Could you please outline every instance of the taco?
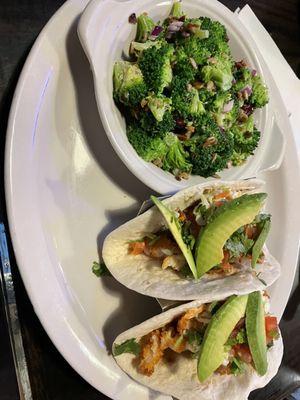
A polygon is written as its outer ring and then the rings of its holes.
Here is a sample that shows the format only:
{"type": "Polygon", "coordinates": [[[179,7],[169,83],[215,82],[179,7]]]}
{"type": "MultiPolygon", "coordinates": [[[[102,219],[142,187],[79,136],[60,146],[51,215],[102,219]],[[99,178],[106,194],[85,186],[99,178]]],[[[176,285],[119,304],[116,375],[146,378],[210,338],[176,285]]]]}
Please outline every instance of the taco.
{"type": "Polygon", "coordinates": [[[113,344],[113,354],[118,365],[133,379],[152,389],[175,397],[181,400],[204,400],[208,399],[221,400],[225,399],[236,400],[246,400],[252,390],[265,386],[277,372],[282,358],[283,346],[276,318],[269,314],[269,296],[264,292],[257,291],[246,295],[235,295],[225,299],[205,296],[198,300],[182,305],[152,318],[118,336],[113,344]]]}
{"type": "Polygon", "coordinates": [[[173,300],[194,300],[207,293],[216,295],[221,292],[223,296],[247,293],[257,290],[261,290],[276,280],[280,273],[280,265],[270,254],[264,244],[270,228],[271,215],[261,212],[267,195],[261,191],[264,182],[253,179],[245,181],[208,183],[191,187],[177,193],[171,197],[162,201],[152,196],[155,205],[149,210],[113,231],[105,240],[102,253],[105,264],[115,278],[129,288],[146,295],[173,300]]]}

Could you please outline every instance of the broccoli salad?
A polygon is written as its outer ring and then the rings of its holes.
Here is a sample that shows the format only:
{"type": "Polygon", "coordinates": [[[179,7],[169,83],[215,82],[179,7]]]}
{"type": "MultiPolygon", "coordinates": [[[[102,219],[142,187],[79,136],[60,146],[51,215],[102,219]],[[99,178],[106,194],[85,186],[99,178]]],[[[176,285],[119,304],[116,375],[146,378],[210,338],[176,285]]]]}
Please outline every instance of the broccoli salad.
{"type": "Polygon", "coordinates": [[[260,133],[254,123],[253,111],[268,104],[268,91],[260,76],[243,60],[237,62],[233,60],[225,27],[219,22],[206,17],[188,18],[182,10],[180,2],[175,2],[168,18],[157,24],[145,13],[137,17],[133,13],[129,18],[129,22],[137,26],[136,38],[130,45],[130,60],[116,61],[113,73],[114,99],[126,120],[128,140],[140,157],[171,173],[179,180],[188,178],[190,174],[206,177],[215,176],[217,172],[229,167],[242,165],[254,152],[260,140],[260,133]]]}

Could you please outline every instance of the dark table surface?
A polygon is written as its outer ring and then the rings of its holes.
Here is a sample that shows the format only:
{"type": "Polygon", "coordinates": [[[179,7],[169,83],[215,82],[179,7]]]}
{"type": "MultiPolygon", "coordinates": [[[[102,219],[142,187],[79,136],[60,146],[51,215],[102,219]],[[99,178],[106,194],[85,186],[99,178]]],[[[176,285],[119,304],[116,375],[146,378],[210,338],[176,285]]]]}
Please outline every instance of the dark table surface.
{"type": "MultiPolygon", "coordinates": [[[[25,60],[35,39],[47,21],[63,3],[63,0],[0,0],[0,7],[0,157],[1,161],[0,202],[0,216],[7,226],[4,198],[3,177],[4,148],[7,120],[14,89],[19,75],[25,60]]],[[[35,315],[21,280],[13,255],[13,251],[10,246],[11,261],[16,290],[16,294],[23,337],[33,395],[33,400],[97,400],[107,398],[90,386],[71,368],[57,351],[49,339],[35,315]]],[[[294,0],[249,0],[248,3],[270,33],[291,66],[299,77],[300,71],[300,1],[294,0]]],[[[252,398],[256,400],[264,400],[268,399],[277,400],[286,398],[300,383],[300,288],[297,283],[281,323],[282,334],[285,342],[285,353],[282,365],[278,374],[268,387],[255,393],[252,398]]],[[[0,400],[15,400],[19,399],[18,391],[4,313],[3,305],[0,301],[0,400]]],[[[228,0],[222,2],[233,10],[246,4],[246,1],[228,0]]]]}

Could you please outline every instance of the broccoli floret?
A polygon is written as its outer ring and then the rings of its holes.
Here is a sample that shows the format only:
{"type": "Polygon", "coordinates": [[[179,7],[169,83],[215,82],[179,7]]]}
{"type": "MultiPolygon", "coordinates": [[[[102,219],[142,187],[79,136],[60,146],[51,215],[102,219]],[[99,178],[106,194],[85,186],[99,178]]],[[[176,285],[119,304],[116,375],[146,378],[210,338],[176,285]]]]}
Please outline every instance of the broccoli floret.
{"type": "Polygon", "coordinates": [[[208,90],[204,87],[202,87],[199,91],[198,89],[199,98],[205,106],[207,109],[212,107],[212,103],[214,99],[215,95],[215,92],[213,91],[208,90]],[[207,108],[206,106],[207,104],[207,108]]]}
{"type": "Polygon", "coordinates": [[[228,129],[235,124],[239,115],[239,113],[240,109],[238,100],[235,97],[233,100],[233,106],[230,112],[225,113],[225,116],[223,120],[223,128],[227,130],[228,129]]]}
{"type": "Polygon", "coordinates": [[[191,35],[190,37],[186,38],[181,38],[178,40],[178,44],[182,47],[188,58],[193,58],[198,65],[201,65],[205,63],[208,58],[212,55],[212,51],[207,47],[205,43],[207,39],[201,39],[195,36],[196,35],[191,35]]]}
{"type": "Polygon", "coordinates": [[[174,1],[170,14],[171,17],[179,18],[184,15],[181,5],[181,1],[176,1],[175,3],[174,1]]]}
{"type": "Polygon", "coordinates": [[[130,55],[135,56],[137,59],[143,51],[151,47],[160,47],[161,45],[161,41],[153,41],[149,40],[143,43],[134,41],[132,42],[131,42],[129,51],[130,55]]]}
{"type": "Polygon", "coordinates": [[[202,22],[200,18],[186,18],[184,22],[184,29],[191,35],[199,39],[207,39],[209,36],[209,31],[204,29],[202,29],[201,24],[202,22]]]}
{"type": "Polygon", "coordinates": [[[242,100],[242,104],[245,99],[247,101],[256,108],[260,108],[266,105],[269,100],[267,87],[264,84],[260,76],[257,75],[253,76],[252,71],[247,67],[242,67],[237,70],[234,75],[235,75],[236,82],[233,88],[235,92],[243,92],[246,87],[253,92],[245,95],[248,96],[242,100]]]}
{"type": "Polygon", "coordinates": [[[191,61],[186,55],[183,50],[178,50],[180,51],[176,51],[175,55],[176,63],[174,64],[173,71],[173,75],[176,76],[180,77],[180,79],[186,82],[186,84],[190,82],[195,80],[196,75],[198,71],[194,68],[191,61]]]}
{"type": "Polygon", "coordinates": [[[227,129],[233,125],[237,119],[239,114],[239,104],[237,100],[233,98],[230,92],[222,92],[217,94],[212,104],[212,108],[213,112],[212,113],[215,120],[220,127],[227,129]]]}
{"type": "Polygon", "coordinates": [[[234,150],[232,155],[231,157],[231,161],[233,166],[239,166],[243,164],[247,159],[249,154],[243,153],[239,151],[234,150]]]}
{"type": "MultiPolygon", "coordinates": [[[[192,57],[198,65],[202,65],[206,63],[208,58],[212,56],[221,56],[224,54],[230,55],[230,49],[227,43],[227,36],[225,27],[217,21],[213,21],[208,18],[201,18],[196,20],[199,26],[199,29],[195,29],[193,34],[192,34],[187,38],[178,38],[178,45],[182,46],[188,57],[192,57]]],[[[196,21],[192,20],[193,25],[196,21]]]]}
{"type": "Polygon", "coordinates": [[[260,132],[256,128],[254,124],[254,120],[253,115],[250,115],[245,122],[240,123],[236,123],[231,129],[231,131],[234,137],[234,147],[237,153],[244,153],[247,157],[253,154],[258,145],[260,138],[260,132]]]}
{"type": "Polygon", "coordinates": [[[203,104],[200,99],[198,91],[184,80],[179,78],[181,77],[175,76],[172,83],[172,90],[171,95],[173,107],[180,116],[186,119],[190,116],[196,116],[204,112],[204,108],[203,104]]]}
{"type": "Polygon", "coordinates": [[[190,160],[193,166],[192,173],[200,176],[207,177],[214,175],[217,172],[227,167],[227,165],[231,158],[233,151],[233,137],[231,133],[221,131],[214,121],[205,115],[203,119],[199,119],[197,123],[196,134],[188,141],[184,143],[190,147],[190,160]]]}
{"type": "Polygon", "coordinates": [[[113,77],[114,91],[114,96],[115,100],[129,106],[135,106],[139,104],[141,100],[145,97],[147,92],[147,88],[141,71],[137,64],[124,61],[117,61],[114,65],[113,77]]]}
{"type": "Polygon", "coordinates": [[[189,112],[191,116],[196,115],[196,116],[203,113],[205,110],[203,104],[200,100],[198,91],[194,88],[192,88],[190,89],[191,97],[191,101],[189,105],[189,112]]]}
{"type": "Polygon", "coordinates": [[[232,70],[233,66],[233,62],[230,56],[224,53],[222,56],[215,57],[213,61],[208,65],[204,66],[201,71],[202,79],[206,82],[213,81],[217,87],[224,91],[231,89],[233,79],[232,70]]]}
{"type": "Polygon", "coordinates": [[[136,123],[128,124],[127,131],[128,140],[141,158],[149,162],[155,161],[160,163],[163,169],[177,175],[181,172],[190,172],[191,168],[191,164],[187,160],[187,154],[177,136],[171,133],[167,133],[164,138],[157,136],[150,136],[136,123]]]}
{"type": "Polygon", "coordinates": [[[150,162],[156,160],[164,158],[167,151],[168,147],[165,141],[161,137],[155,136],[149,136],[141,127],[136,124],[129,124],[127,127],[127,136],[129,141],[134,148],[137,153],[141,157],[146,161],[150,162]]]}
{"type": "Polygon", "coordinates": [[[146,42],[148,38],[153,30],[155,26],[155,25],[154,21],[145,13],[140,15],[137,19],[137,31],[135,41],[138,42],[146,42]]]}
{"type": "Polygon", "coordinates": [[[252,82],[252,93],[250,97],[250,102],[254,107],[259,108],[263,107],[264,106],[268,103],[269,99],[268,94],[268,90],[266,86],[264,85],[260,76],[257,75],[253,77],[252,82]]]}
{"type": "Polygon", "coordinates": [[[227,36],[226,29],[220,22],[212,20],[207,17],[203,17],[205,18],[200,18],[201,24],[201,29],[210,31],[209,32],[209,36],[212,42],[227,42],[228,40],[227,36]]]}
{"type": "Polygon", "coordinates": [[[173,174],[177,175],[178,172],[190,172],[192,165],[187,161],[188,153],[184,149],[182,144],[175,134],[170,133],[165,136],[165,143],[167,144],[168,148],[167,152],[163,160],[163,169],[173,173],[173,174]]]}
{"type": "Polygon", "coordinates": [[[156,94],[162,93],[164,88],[168,87],[172,80],[172,71],[170,59],[174,53],[174,49],[172,45],[166,44],[159,47],[151,47],[143,51],[138,61],[139,67],[140,67],[144,77],[144,79],[149,89],[156,94]]]}
{"type": "Polygon", "coordinates": [[[231,100],[231,96],[230,92],[220,92],[216,94],[216,95],[212,105],[214,111],[219,114],[220,113],[222,113],[224,108],[225,104],[230,102],[231,100]]]}
{"type": "Polygon", "coordinates": [[[243,68],[240,68],[234,73],[234,77],[236,81],[233,87],[233,89],[237,92],[242,90],[248,85],[250,88],[252,85],[252,75],[250,70],[246,67],[241,67],[243,68]]]}
{"type": "Polygon", "coordinates": [[[156,120],[160,122],[163,121],[163,118],[166,111],[170,111],[172,102],[171,99],[165,96],[161,95],[153,96],[155,95],[151,95],[146,98],[147,102],[147,104],[149,108],[156,120]]]}
{"type": "Polygon", "coordinates": [[[139,123],[143,131],[148,133],[149,136],[153,136],[157,135],[163,137],[167,132],[171,132],[175,127],[175,123],[171,112],[167,110],[164,112],[162,120],[158,121],[154,116],[151,111],[142,110],[139,115],[139,123]]]}

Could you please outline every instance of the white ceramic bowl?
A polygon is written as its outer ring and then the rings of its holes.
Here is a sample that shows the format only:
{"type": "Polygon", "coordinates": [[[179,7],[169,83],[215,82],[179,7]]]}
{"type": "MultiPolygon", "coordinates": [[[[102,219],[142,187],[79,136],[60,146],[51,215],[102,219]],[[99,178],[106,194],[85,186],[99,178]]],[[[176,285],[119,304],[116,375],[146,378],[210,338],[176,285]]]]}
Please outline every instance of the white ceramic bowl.
{"type": "MultiPolygon", "coordinates": [[[[114,62],[121,59],[128,50],[130,41],[134,39],[136,27],[128,22],[128,16],[134,12],[138,15],[146,10],[155,21],[166,19],[173,1],[133,0],[92,0],[86,8],[79,22],[78,33],[83,47],[89,59],[93,72],[96,97],[101,118],[108,137],[116,152],[130,170],[134,174],[147,185],[156,191],[163,194],[175,191],[190,185],[204,182],[204,178],[197,176],[192,176],[187,180],[177,181],[172,174],[164,171],[152,164],[144,161],[139,157],[129,142],[126,135],[126,125],[124,119],[113,101],[113,93],[112,74],[114,62]]],[[[283,158],[285,140],[282,133],[277,124],[273,110],[281,107],[273,107],[277,101],[281,101],[278,91],[264,62],[255,44],[236,15],[216,0],[183,0],[183,8],[189,17],[196,17],[202,15],[217,19],[226,26],[233,55],[236,60],[245,59],[257,70],[269,87],[270,95],[270,103],[261,110],[256,111],[255,117],[258,128],[262,133],[260,144],[254,155],[243,166],[231,168],[223,171],[219,174],[223,179],[231,180],[256,176],[258,172],[278,168],[283,158]]]]}

